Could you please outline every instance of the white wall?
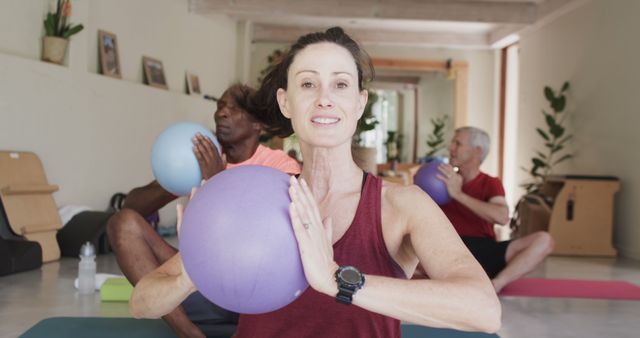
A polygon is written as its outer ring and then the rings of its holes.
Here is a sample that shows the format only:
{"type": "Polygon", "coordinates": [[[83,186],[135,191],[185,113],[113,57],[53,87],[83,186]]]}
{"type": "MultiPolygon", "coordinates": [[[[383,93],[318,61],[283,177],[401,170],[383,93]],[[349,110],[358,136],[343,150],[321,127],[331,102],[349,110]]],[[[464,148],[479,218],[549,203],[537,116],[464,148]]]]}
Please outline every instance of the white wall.
{"type": "Polygon", "coordinates": [[[236,55],[236,77],[239,82],[252,85],[254,80],[249,79],[251,68],[251,52],[253,27],[253,23],[251,21],[239,20],[236,24],[237,28],[236,55]]]}
{"type": "Polygon", "coordinates": [[[123,78],[142,83],[142,74],[141,57],[145,55],[162,60],[171,91],[185,92],[185,69],[199,75],[202,89],[206,92],[217,95],[226,89],[228,79],[235,79],[236,25],[230,19],[221,16],[213,19],[188,13],[188,0],[145,0],[141,1],[113,0],[91,0],[88,25],[89,42],[88,47],[89,70],[97,73],[97,30],[102,29],[117,34],[121,52],[120,56],[123,66],[123,78]]]}
{"type": "MultiPolygon", "coordinates": [[[[203,92],[218,95],[235,79],[236,24],[227,18],[206,18],[188,13],[188,0],[106,0],[74,1],[73,21],[85,24],[85,30],[72,37],[67,67],[39,62],[42,28],[41,21],[48,7],[48,1],[31,1],[9,0],[0,3],[0,149],[35,151],[43,161],[50,183],[57,184],[62,188],[54,196],[58,205],[78,204],[100,209],[106,208],[109,197],[116,191],[127,191],[152,179],[149,161],[151,145],[160,131],[170,124],[182,120],[190,120],[212,126],[213,102],[185,94],[185,71],[189,70],[199,75],[203,92]],[[123,80],[113,79],[97,74],[97,29],[114,32],[118,39],[123,80]],[[162,60],[170,90],[155,89],[142,84],[142,54],[162,60]]],[[[165,218],[162,223],[174,221],[165,218]]]]}
{"type": "MultiPolygon", "coordinates": [[[[539,110],[546,106],[542,91],[544,85],[560,86],[565,80],[570,80],[572,87],[569,97],[571,117],[569,130],[575,135],[574,149],[577,158],[558,169],[557,173],[568,173],[619,176],[622,186],[616,200],[614,243],[622,255],[640,259],[640,210],[637,206],[640,195],[640,157],[636,148],[640,141],[640,133],[636,130],[640,123],[638,85],[640,70],[636,61],[640,58],[640,46],[638,42],[640,2],[633,0],[593,1],[558,19],[541,29],[524,35],[520,44],[520,111],[518,124],[521,130],[518,140],[520,147],[519,164],[528,164],[533,148],[541,146],[533,126],[543,124],[539,110]]],[[[523,180],[526,176],[521,172],[520,176],[523,180]]]]}

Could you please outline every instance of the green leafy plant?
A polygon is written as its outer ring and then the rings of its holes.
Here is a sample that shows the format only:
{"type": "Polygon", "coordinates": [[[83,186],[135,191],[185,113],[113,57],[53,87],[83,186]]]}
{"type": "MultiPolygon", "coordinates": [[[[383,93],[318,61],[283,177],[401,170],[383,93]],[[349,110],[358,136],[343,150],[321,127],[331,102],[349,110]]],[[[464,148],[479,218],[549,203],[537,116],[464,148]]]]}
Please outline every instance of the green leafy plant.
{"type": "Polygon", "coordinates": [[[274,65],[278,63],[284,54],[283,50],[277,49],[267,56],[267,66],[263,69],[261,70],[257,80],[259,84],[260,83],[261,83],[264,78],[272,69],[274,65]]]}
{"type": "Polygon", "coordinates": [[[70,0],[58,0],[55,13],[48,12],[45,20],[44,21],[45,35],[47,36],[60,37],[66,39],[79,32],[84,28],[82,24],[73,25],[73,24],[67,22],[71,15],[72,7],[70,0]]]}
{"type": "Polygon", "coordinates": [[[400,161],[401,159],[401,155],[403,143],[403,135],[395,131],[387,131],[388,136],[385,144],[387,148],[387,162],[400,161]]]}
{"type": "Polygon", "coordinates": [[[439,151],[445,148],[445,138],[444,140],[446,122],[448,118],[447,114],[442,116],[430,119],[433,130],[429,135],[426,142],[429,150],[426,154],[427,158],[435,156],[439,151]]]}
{"type": "Polygon", "coordinates": [[[373,114],[372,109],[373,105],[378,101],[379,97],[377,93],[368,89],[368,99],[362,116],[358,122],[355,133],[352,141],[356,144],[360,144],[362,140],[362,133],[368,131],[373,130],[379,122],[373,114]]]}
{"type": "Polygon", "coordinates": [[[573,157],[573,155],[566,152],[565,147],[566,143],[573,137],[571,134],[566,133],[565,123],[567,115],[564,111],[566,107],[566,98],[565,94],[571,85],[567,82],[565,82],[559,92],[546,85],[544,89],[544,95],[551,109],[551,113],[543,109],[542,111],[546,124],[546,131],[541,128],[536,128],[536,131],[544,143],[545,151],[536,151],[536,155],[531,159],[532,165],[530,169],[522,168],[531,175],[532,181],[522,185],[529,193],[537,191],[545,181],[546,177],[552,173],[554,166],[573,157]]]}
{"type": "MultiPolygon", "coordinates": [[[[267,56],[267,66],[261,70],[259,75],[257,79],[258,85],[262,82],[265,76],[272,70],[273,66],[279,62],[284,53],[281,49],[277,49],[267,56]]],[[[274,137],[273,135],[263,132],[259,138],[259,142],[265,144],[269,144],[274,137]]],[[[290,138],[294,137],[295,133],[294,135],[289,136],[290,138]]]]}

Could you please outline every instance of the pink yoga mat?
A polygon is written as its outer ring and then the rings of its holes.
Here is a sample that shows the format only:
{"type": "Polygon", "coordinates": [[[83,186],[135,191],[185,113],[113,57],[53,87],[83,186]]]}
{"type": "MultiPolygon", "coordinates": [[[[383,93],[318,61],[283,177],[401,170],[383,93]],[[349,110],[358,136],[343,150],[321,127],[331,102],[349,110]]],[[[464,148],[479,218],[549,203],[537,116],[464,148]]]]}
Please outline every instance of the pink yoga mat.
{"type": "Polygon", "coordinates": [[[549,297],[564,298],[580,298],[603,299],[634,300],[640,300],[640,287],[628,282],[622,281],[579,280],[560,279],[524,278],[515,281],[507,285],[498,295],[503,296],[549,297]]]}

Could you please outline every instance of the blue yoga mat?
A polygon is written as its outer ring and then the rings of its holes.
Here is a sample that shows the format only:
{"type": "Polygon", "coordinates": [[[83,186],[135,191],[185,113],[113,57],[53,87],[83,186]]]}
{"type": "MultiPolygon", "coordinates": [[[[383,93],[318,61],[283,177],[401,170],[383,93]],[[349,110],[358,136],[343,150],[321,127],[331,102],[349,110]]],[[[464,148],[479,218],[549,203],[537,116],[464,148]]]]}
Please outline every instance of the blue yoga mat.
{"type": "MultiPolygon", "coordinates": [[[[81,337],[104,338],[122,338],[126,337],[149,338],[175,338],[173,331],[161,320],[105,317],[107,318],[81,317],[52,317],[40,321],[23,334],[21,338],[54,338],[81,337]]],[[[402,338],[411,338],[433,337],[444,338],[499,338],[498,335],[473,332],[465,332],[447,329],[440,329],[411,325],[402,325],[402,338]]]]}
{"type": "Polygon", "coordinates": [[[115,338],[134,337],[149,338],[153,337],[160,338],[176,338],[176,336],[166,323],[161,320],[105,317],[106,318],[82,317],[52,317],[40,321],[19,337],[24,338],[45,338],[80,337],[105,338],[115,338]]]}
{"type": "Polygon", "coordinates": [[[401,325],[402,331],[402,338],[421,338],[426,337],[449,338],[499,338],[498,334],[490,334],[479,332],[467,332],[450,329],[433,328],[421,326],[404,324],[401,325]]]}

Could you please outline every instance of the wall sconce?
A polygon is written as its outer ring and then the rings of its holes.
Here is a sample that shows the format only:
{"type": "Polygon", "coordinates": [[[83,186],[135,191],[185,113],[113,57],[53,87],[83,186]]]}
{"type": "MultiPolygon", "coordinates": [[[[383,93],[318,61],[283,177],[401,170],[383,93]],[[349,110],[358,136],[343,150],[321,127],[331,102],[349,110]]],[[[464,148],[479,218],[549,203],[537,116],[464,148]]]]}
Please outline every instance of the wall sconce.
{"type": "Polygon", "coordinates": [[[446,79],[449,80],[455,80],[456,78],[456,73],[454,69],[453,70],[452,62],[453,62],[451,58],[448,58],[446,62],[446,70],[447,74],[446,79]]]}

